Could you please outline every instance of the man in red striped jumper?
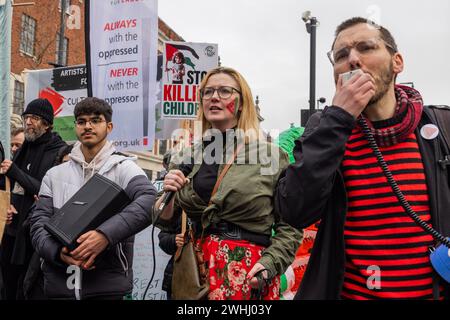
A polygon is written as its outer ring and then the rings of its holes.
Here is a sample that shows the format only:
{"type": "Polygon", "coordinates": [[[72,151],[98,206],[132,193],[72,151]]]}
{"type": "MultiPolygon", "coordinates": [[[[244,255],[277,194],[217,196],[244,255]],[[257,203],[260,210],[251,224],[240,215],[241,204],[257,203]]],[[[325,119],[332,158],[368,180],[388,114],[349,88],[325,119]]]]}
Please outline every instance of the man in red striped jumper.
{"type": "MultiPolygon", "coordinates": [[[[364,118],[397,184],[412,208],[420,218],[446,236],[450,235],[450,167],[437,165],[450,152],[442,141],[442,132],[438,132],[437,122],[431,107],[424,107],[420,93],[412,88],[395,84],[396,77],[403,70],[404,64],[394,39],[388,30],[363,18],[352,18],[338,26],[332,49],[328,55],[333,66],[336,89],[332,104],[321,113],[312,116],[302,137],[296,141],[294,152],[296,163],[289,166],[280,178],[276,195],[277,207],[285,221],[300,229],[320,220],[320,227],[305,276],[296,297],[298,299],[427,299],[448,297],[449,285],[434,272],[429,257],[429,249],[436,244],[434,239],[412,220],[399,203],[362,131],[358,118],[364,118]],[[342,74],[357,69],[361,70],[348,79],[342,74]]],[[[450,109],[444,115],[450,117],[450,109]]]]}

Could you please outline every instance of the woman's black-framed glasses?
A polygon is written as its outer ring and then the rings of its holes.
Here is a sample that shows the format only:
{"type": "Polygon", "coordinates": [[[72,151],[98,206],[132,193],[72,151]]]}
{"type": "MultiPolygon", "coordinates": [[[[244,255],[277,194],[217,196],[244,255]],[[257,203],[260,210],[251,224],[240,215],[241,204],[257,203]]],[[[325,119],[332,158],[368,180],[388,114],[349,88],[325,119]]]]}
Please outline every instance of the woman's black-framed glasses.
{"type": "Polygon", "coordinates": [[[234,91],[238,92],[239,94],[242,93],[238,90],[232,87],[228,86],[223,86],[215,88],[211,87],[206,87],[201,90],[200,91],[201,98],[207,100],[212,98],[214,94],[215,91],[217,91],[218,95],[221,99],[227,99],[231,97],[234,91]]]}

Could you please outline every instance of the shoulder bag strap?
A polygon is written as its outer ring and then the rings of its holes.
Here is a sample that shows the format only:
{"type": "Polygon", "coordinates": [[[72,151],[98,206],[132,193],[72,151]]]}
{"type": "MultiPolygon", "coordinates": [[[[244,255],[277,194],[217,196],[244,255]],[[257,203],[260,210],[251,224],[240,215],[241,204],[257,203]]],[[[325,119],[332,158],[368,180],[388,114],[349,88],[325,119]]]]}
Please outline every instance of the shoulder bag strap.
{"type": "MultiPolygon", "coordinates": [[[[239,144],[235,150],[233,154],[233,157],[231,157],[223,169],[218,178],[213,189],[208,205],[211,205],[212,203],[211,199],[216,193],[220,185],[220,184],[224,177],[227,172],[233,163],[237,156],[237,155],[243,146],[243,144],[239,144]]],[[[202,231],[200,239],[200,243],[204,242],[203,241],[204,235],[204,229],[202,226],[202,231]]],[[[198,246],[196,246],[196,250],[199,250],[198,246]]]]}
{"type": "Polygon", "coordinates": [[[222,180],[229,169],[233,163],[237,156],[237,155],[243,146],[243,144],[239,144],[234,152],[233,157],[229,159],[229,160],[223,169],[218,178],[214,186],[209,203],[210,206],[212,202],[211,201],[212,197],[214,196],[218,189],[222,180]]]}
{"type": "MultiPolygon", "coordinates": [[[[187,215],[183,209],[182,213],[181,220],[181,233],[184,234],[185,244],[188,236],[188,234],[186,233],[187,227],[187,215]]],[[[177,249],[175,255],[174,260],[177,261],[181,255],[181,254],[183,247],[177,247],[177,249]]]]}
{"type": "Polygon", "coordinates": [[[9,178],[5,175],[5,191],[9,193],[10,193],[10,182],[9,178]]]}

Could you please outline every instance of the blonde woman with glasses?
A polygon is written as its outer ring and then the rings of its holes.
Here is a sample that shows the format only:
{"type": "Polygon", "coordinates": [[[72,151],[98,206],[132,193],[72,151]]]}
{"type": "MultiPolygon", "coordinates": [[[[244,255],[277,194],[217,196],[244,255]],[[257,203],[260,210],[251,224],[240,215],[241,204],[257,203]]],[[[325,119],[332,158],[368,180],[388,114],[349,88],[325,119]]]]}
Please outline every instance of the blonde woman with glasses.
{"type": "MultiPolygon", "coordinates": [[[[195,231],[197,244],[201,248],[209,282],[209,290],[208,299],[233,300],[265,299],[270,300],[279,299],[279,277],[293,261],[295,253],[302,239],[302,233],[287,225],[274,210],[273,198],[274,188],[280,172],[289,162],[286,154],[273,145],[267,142],[259,127],[259,123],[250,88],[240,73],[230,68],[220,67],[209,71],[202,81],[199,88],[200,95],[198,120],[202,122],[202,139],[192,147],[184,150],[173,157],[169,171],[164,180],[164,192],[175,191],[176,195],[162,211],[154,209],[155,217],[160,214],[158,224],[164,229],[180,216],[174,213],[184,210],[197,227],[195,231]]],[[[162,201],[161,197],[154,208],[159,208],[162,201]]]]}

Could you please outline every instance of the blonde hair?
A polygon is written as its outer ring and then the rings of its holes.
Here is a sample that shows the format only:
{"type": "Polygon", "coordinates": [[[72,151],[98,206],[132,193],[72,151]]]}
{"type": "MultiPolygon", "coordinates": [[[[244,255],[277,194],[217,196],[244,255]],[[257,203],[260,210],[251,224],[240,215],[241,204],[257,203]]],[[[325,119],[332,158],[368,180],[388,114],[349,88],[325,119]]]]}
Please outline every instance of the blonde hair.
{"type": "MultiPolygon", "coordinates": [[[[242,107],[237,123],[237,129],[242,130],[250,135],[245,139],[249,138],[252,140],[262,138],[262,133],[260,130],[259,122],[251,90],[247,82],[239,72],[231,68],[225,67],[216,67],[218,68],[211,69],[205,76],[201,82],[199,88],[199,93],[206,85],[211,76],[222,73],[231,76],[236,81],[239,86],[240,96],[240,103],[242,107]]],[[[204,135],[205,131],[212,128],[211,123],[209,123],[204,114],[203,104],[202,99],[198,93],[199,101],[199,105],[198,120],[202,121],[202,132],[204,135]]]]}

